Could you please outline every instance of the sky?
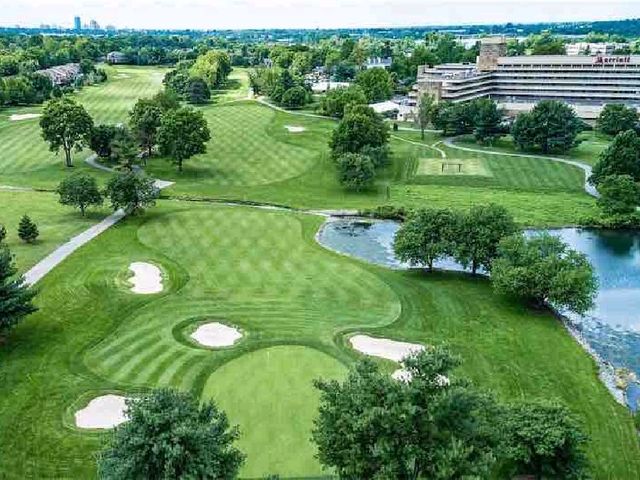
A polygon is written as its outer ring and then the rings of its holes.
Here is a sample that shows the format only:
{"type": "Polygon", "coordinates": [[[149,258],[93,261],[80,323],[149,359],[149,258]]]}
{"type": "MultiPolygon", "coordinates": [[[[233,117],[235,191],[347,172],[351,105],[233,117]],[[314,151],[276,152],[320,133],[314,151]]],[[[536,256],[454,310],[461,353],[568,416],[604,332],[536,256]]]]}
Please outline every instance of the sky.
{"type": "Polygon", "coordinates": [[[71,27],[75,15],[81,16],[83,24],[94,18],[101,26],[110,24],[120,28],[216,29],[271,28],[390,27],[399,26],[501,23],[529,23],[551,21],[567,21],[640,18],[640,0],[476,0],[254,0],[0,0],[0,26],[38,26],[43,23],[71,27]]]}

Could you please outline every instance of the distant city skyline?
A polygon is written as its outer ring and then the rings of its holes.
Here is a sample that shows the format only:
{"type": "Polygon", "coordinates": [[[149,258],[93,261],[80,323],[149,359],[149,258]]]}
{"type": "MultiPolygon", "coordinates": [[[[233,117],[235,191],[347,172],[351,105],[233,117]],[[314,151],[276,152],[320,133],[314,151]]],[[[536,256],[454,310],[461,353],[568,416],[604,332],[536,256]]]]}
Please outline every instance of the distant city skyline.
{"type": "Polygon", "coordinates": [[[44,24],[74,28],[74,17],[79,16],[84,24],[93,18],[101,25],[115,25],[120,28],[165,29],[321,28],[360,27],[386,27],[432,25],[557,22],[570,21],[589,21],[640,17],[640,3],[636,0],[615,0],[608,2],[585,0],[514,0],[471,1],[466,0],[271,0],[187,0],[177,5],[171,0],[92,0],[79,2],[72,0],[22,0],[18,2],[0,1],[1,12],[0,25],[34,27],[44,24]]]}

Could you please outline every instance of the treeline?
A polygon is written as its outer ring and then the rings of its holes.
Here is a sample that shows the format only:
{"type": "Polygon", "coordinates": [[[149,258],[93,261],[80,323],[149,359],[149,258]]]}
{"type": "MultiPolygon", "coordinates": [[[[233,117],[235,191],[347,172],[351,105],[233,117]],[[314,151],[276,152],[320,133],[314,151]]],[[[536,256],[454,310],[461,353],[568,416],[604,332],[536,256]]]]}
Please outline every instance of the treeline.
{"type": "Polygon", "coordinates": [[[49,77],[35,71],[30,71],[25,68],[14,75],[0,77],[0,106],[12,106],[38,104],[52,98],[60,97],[84,86],[103,82],[107,80],[107,73],[102,69],[96,68],[91,60],[85,59],[80,62],[80,74],[67,85],[54,85],[49,77]]]}
{"type": "Polygon", "coordinates": [[[211,96],[211,90],[223,88],[232,69],[230,57],[224,52],[217,50],[210,50],[200,55],[194,60],[187,60],[179,62],[175,69],[166,74],[163,81],[166,88],[190,103],[197,104],[207,103],[211,96]]]}

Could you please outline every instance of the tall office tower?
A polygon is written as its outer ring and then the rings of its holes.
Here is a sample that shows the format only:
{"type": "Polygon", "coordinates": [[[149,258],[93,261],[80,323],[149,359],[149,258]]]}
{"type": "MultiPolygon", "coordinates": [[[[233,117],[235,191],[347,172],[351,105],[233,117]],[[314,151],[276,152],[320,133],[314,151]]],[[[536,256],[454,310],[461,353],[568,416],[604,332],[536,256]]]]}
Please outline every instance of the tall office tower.
{"type": "Polygon", "coordinates": [[[81,20],[79,16],[75,16],[74,19],[74,29],[79,31],[80,30],[82,29],[81,22],[81,20]]]}

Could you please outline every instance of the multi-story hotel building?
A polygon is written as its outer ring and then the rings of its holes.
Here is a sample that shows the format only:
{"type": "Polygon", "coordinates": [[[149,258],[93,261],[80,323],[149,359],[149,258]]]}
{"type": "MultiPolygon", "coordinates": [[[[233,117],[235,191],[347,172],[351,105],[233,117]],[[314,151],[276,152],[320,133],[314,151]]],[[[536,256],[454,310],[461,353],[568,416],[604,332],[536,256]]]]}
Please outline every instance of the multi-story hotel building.
{"type": "Polygon", "coordinates": [[[606,103],[623,103],[638,108],[640,104],[640,56],[620,56],[586,55],[576,56],[560,55],[538,56],[506,56],[506,41],[502,38],[487,38],[482,41],[477,63],[443,64],[432,67],[426,66],[419,67],[417,81],[412,95],[415,100],[423,91],[433,94],[437,100],[460,102],[482,97],[491,97],[510,113],[528,110],[538,101],[544,99],[555,99],[564,101],[572,105],[580,116],[587,119],[596,117],[606,103]]]}

